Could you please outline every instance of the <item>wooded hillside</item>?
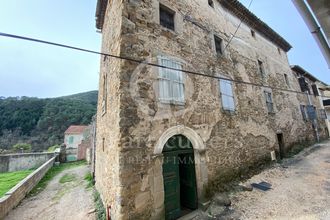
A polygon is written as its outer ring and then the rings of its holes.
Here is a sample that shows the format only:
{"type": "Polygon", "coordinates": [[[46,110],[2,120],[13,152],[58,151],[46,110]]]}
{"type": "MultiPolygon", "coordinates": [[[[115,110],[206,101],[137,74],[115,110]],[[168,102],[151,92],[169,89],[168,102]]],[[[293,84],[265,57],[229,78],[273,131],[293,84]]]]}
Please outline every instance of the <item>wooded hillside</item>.
{"type": "Polygon", "coordinates": [[[54,145],[63,143],[64,132],[71,124],[82,125],[88,125],[91,121],[92,116],[96,113],[97,95],[98,95],[97,91],[89,91],[91,92],[81,93],[73,95],[56,98],[51,98],[43,99],[27,97],[18,97],[0,98],[0,149],[9,149],[17,143],[28,143],[32,145],[32,151],[40,151],[45,150],[54,145]]]}

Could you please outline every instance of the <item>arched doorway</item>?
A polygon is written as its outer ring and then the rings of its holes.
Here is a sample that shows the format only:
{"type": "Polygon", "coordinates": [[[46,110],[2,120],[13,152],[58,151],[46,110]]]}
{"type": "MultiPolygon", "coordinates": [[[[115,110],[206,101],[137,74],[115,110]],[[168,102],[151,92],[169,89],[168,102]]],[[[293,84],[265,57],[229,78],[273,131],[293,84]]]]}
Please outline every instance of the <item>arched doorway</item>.
{"type": "Polygon", "coordinates": [[[188,138],[183,135],[175,135],[168,139],[168,140],[163,148],[163,166],[162,164],[163,172],[164,194],[165,218],[168,219],[175,219],[186,214],[197,208],[198,201],[195,166],[195,160],[193,147],[188,138]]]}

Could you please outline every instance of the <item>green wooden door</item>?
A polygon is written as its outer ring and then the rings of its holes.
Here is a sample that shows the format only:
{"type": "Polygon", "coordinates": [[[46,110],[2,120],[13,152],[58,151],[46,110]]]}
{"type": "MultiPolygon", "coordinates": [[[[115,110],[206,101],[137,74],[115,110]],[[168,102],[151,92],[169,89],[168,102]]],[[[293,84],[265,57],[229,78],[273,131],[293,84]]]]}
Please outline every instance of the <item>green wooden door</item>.
{"type": "Polygon", "coordinates": [[[181,210],[180,207],[180,180],[179,171],[178,158],[176,154],[170,153],[164,153],[163,172],[164,187],[165,195],[165,218],[169,220],[178,218],[180,215],[181,210]]]}
{"type": "Polygon", "coordinates": [[[179,164],[180,184],[180,191],[181,205],[192,210],[197,209],[197,199],[196,180],[195,169],[194,158],[194,154],[192,153],[187,153],[185,154],[180,154],[179,156],[179,160],[180,166],[179,164]]]}

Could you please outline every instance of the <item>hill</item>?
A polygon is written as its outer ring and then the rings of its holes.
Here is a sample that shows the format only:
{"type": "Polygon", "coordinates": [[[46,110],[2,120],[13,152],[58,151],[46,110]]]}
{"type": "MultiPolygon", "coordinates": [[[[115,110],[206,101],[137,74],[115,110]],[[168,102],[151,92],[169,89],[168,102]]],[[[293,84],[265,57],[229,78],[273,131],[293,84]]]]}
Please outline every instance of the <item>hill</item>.
{"type": "Polygon", "coordinates": [[[32,151],[40,151],[45,150],[49,147],[63,142],[64,132],[69,125],[76,124],[88,125],[91,121],[92,116],[96,113],[97,96],[98,92],[96,91],[91,91],[89,92],[81,93],[62,97],[42,99],[29,97],[18,97],[0,98],[0,149],[9,149],[17,143],[28,143],[32,145],[32,151]]]}

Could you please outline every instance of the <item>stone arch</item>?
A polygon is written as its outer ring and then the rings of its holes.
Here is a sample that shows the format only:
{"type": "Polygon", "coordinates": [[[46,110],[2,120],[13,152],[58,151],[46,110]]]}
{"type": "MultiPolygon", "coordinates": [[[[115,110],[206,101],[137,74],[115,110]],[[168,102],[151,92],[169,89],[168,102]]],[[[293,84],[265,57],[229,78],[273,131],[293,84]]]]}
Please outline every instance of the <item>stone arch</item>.
{"type": "Polygon", "coordinates": [[[169,139],[173,136],[178,135],[182,135],[186,136],[193,145],[195,161],[195,165],[196,181],[197,187],[198,203],[203,202],[204,198],[204,187],[207,183],[208,179],[208,174],[206,162],[205,147],[204,141],[202,139],[194,130],[188,127],[180,125],[182,126],[175,126],[168,129],[161,135],[155,146],[154,151],[154,157],[155,162],[153,166],[154,174],[153,183],[155,184],[152,192],[155,203],[154,212],[153,216],[162,217],[164,212],[160,212],[156,210],[164,210],[164,191],[163,178],[162,163],[156,162],[159,158],[163,158],[162,152],[165,145],[169,139]]]}
{"type": "Polygon", "coordinates": [[[187,137],[193,145],[194,151],[205,151],[205,145],[202,139],[198,134],[197,132],[190,128],[185,126],[175,126],[168,129],[162,134],[157,143],[154,149],[154,154],[156,155],[161,154],[166,143],[172,136],[177,135],[183,135],[187,137]]]}

